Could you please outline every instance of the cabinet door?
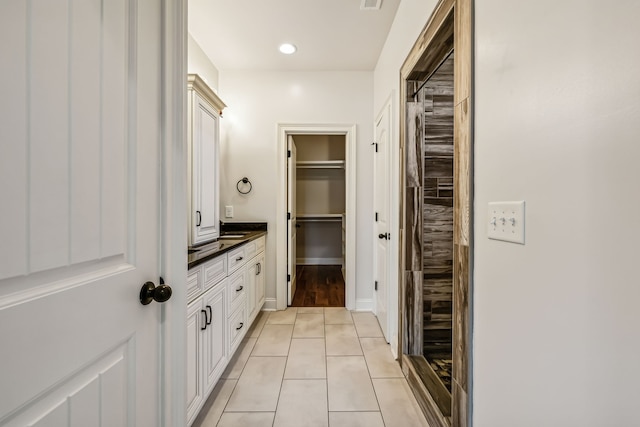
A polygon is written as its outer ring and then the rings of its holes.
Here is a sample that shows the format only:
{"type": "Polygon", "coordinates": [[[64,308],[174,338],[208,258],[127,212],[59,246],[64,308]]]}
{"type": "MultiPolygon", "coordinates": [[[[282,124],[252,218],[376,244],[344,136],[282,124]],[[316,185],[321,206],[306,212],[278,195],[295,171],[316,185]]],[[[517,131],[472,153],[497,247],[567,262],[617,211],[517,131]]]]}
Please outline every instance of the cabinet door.
{"type": "Polygon", "coordinates": [[[259,273],[258,262],[258,256],[248,262],[245,271],[245,281],[247,288],[247,313],[250,324],[257,313],[257,305],[256,292],[257,278],[259,273]]]}
{"type": "Polygon", "coordinates": [[[218,161],[218,113],[196,93],[193,93],[192,142],[192,205],[193,210],[192,215],[192,244],[202,243],[217,238],[219,234],[219,205],[218,182],[219,178],[218,161]]]}
{"type": "Polygon", "coordinates": [[[265,300],[265,288],[266,284],[265,277],[266,279],[265,268],[265,254],[261,253],[257,258],[257,271],[255,288],[256,310],[256,314],[261,309],[264,304],[265,300]]]}
{"type": "Polygon", "coordinates": [[[226,330],[225,326],[226,314],[225,309],[226,285],[226,280],[204,294],[204,308],[207,313],[209,322],[204,332],[203,352],[204,372],[206,376],[205,391],[205,397],[213,387],[220,376],[227,363],[227,357],[225,341],[225,336],[226,330]]]}
{"type": "Polygon", "coordinates": [[[201,333],[202,329],[205,325],[205,318],[202,309],[202,298],[198,298],[187,306],[187,409],[187,417],[190,424],[197,414],[203,401],[204,389],[203,385],[202,364],[201,356],[202,354],[202,346],[201,333]]]}
{"type": "Polygon", "coordinates": [[[247,310],[249,323],[252,323],[264,303],[265,297],[264,253],[261,253],[251,260],[246,267],[245,280],[248,289],[247,300],[247,310]]]}

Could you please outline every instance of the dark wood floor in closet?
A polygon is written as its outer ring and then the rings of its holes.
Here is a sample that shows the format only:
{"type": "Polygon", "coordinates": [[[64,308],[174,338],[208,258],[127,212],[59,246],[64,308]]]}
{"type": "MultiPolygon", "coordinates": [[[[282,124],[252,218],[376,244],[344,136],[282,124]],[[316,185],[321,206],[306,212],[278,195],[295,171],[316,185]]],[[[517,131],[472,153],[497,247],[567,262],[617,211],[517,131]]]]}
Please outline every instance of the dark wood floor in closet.
{"type": "Polygon", "coordinates": [[[297,266],[296,271],[297,289],[291,305],[294,307],[345,307],[345,285],[340,265],[305,265],[303,266],[297,266]]]}

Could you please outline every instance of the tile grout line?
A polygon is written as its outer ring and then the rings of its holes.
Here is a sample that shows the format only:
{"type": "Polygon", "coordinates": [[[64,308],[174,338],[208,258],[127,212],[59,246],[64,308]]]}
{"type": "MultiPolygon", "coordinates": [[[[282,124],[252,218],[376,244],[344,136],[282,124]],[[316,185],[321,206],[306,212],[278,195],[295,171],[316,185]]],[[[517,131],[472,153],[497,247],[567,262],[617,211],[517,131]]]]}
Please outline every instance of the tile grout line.
{"type": "Polygon", "coordinates": [[[323,307],[322,313],[323,319],[322,317],[323,323],[322,321],[323,337],[325,353],[325,378],[326,392],[327,412],[326,416],[327,424],[330,427],[330,419],[329,415],[330,410],[329,403],[328,367],[328,362],[326,332],[326,321],[325,308],[323,307]]]}
{"type": "Polygon", "coordinates": [[[356,330],[356,334],[358,338],[358,343],[362,352],[362,357],[363,357],[368,374],[371,385],[376,401],[383,424],[383,426],[386,426],[386,422],[382,410],[378,396],[374,385],[373,380],[367,359],[362,345],[361,338],[355,325],[355,321],[353,318],[353,314],[351,314],[352,320],[354,323],[354,329],[356,330]]]}
{"type": "Polygon", "coordinates": [[[293,336],[293,332],[295,328],[295,322],[297,318],[297,308],[296,308],[291,335],[289,339],[289,346],[287,352],[285,363],[284,372],[283,370],[280,386],[276,403],[276,407],[273,414],[274,414],[272,422],[272,427],[274,427],[278,411],[278,408],[280,404],[280,398],[282,394],[282,390],[287,366],[289,361],[289,355],[291,347],[293,336]]]}
{"type": "MultiPolygon", "coordinates": [[[[258,340],[264,329],[264,326],[268,320],[271,312],[264,312],[267,313],[267,317],[259,332],[258,333],[257,337],[255,337],[256,341],[249,355],[249,356],[236,380],[232,390],[217,421],[216,422],[216,427],[218,426],[225,412],[231,398],[239,382],[243,372],[251,357],[256,345],[258,340]]],[[[274,418],[275,420],[275,413],[274,418]]]]}

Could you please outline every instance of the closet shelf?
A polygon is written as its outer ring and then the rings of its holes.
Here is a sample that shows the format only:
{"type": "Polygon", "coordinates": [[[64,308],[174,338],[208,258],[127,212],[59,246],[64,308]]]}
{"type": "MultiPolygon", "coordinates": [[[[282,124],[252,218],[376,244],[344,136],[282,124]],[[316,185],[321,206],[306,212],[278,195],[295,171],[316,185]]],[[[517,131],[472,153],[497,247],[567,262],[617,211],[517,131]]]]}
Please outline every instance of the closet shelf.
{"type": "Polygon", "coordinates": [[[317,169],[344,169],[345,165],[345,160],[317,160],[315,161],[296,161],[296,168],[317,169]]]}
{"type": "Polygon", "coordinates": [[[342,220],[343,214],[297,214],[297,220],[301,222],[341,222],[342,220]]]}

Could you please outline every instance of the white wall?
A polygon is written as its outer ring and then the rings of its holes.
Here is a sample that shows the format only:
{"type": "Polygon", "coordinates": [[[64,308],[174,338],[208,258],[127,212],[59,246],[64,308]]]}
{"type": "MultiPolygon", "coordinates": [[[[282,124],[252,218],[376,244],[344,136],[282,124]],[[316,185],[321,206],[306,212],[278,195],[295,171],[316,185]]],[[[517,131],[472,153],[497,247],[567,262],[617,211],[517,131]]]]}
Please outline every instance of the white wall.
{"type": "Polygon", "coordinates": [[[640,426],[640,367],[640,281],[637,268],[640,236],[640,50],[639,1],[617,1],[614,7],[604,1],[582,0],[513,2],[506,0],[476,1],[475,150],[475,227],[473,425],[477,427],[578,426],[640,426]],[[490,241],[486,238],[487,203],[494,200],[526,200],[526,246],[490,241]]]}
{"type": "Polygon", "coordinates": [[[277,124],[357,124],[357,182],[356,301],[370,301],[372,297],[372,189],[370,184],[372,176],[372,151],[371,147],[373,120],[372,109],[373,91],[373,76],[371,72],[312,72],[238,71],[220,72],[220,96],[227,105],[221,125],[221,192],[220,201],[222,213],[225,205],[234,205],[235,217],[229,221],[267,221],[269,230],[267,241],[267,298],[276,299],[275,279],[276,275],[276,233],[287,232],[276,228],[276,199],[278,183],[277,124]],[[241,195],[236,190],[236,181],[245,176],[249,177],[254,187],[249,195],[241,195]]]}
{"type": "MultiPolygon", "coordinates": [[[[640,201],[637,188],[640,181],[640,78],[639,30],[640,2],[624,0],[611,9],[605,2],[568,0],[561,2],[547,0],[514,4],[506,0],[486,0],[475,4],[475,206],[473,372],[473,425],[477,427],[576,426],[640,425],[640,413],[635,408],[640,398],[640,370],[637,362],[640,351],[640,281],[635,267],[640,237],[640,201]],[[486,238],[487,205],[488,201],[526,199],[526,246],[491,241],[486,238]]],[[[399,69],[436,2],[403,0],[374,74],[374,115],[381,108],[391,91],[395,91],[394,108],[398,109],[399,69]]]]}
{"type": "MultiPolygon", "coordinates": [[[[373,76],[374,90],[373,115],[377,116],[390,97],[392,104],[392,128],[390,133],[392,174],[392,180],[391,184],[392,192],[390,202],[392,208],[390,222],[392,230],[397,229],[399,222],[399,185],[398,172],[400,160],[398,155],[399,133],[399,112],[400,70],[403,63],[437,3],[435,0],[402,0],[396,13],[393,24],[377,63],[373,76]]],[[[397,345],[398,291],[398,262],[392,262],[389,269],[389,310],[388,315],[391,320],[389,333],[392,351],[396,352],[397,345]]],[[[399,254],[398,240],[392,237],[389,243],[389,253],[394,254],[399,254]]]]}
{"type": "Polygon", "coordinates": [[[197,42],[189,33],[188,36],[188,60],[187,69],[189,74],[198,74],[216,93],[218,89],[219,72],[215,65],[211,62],[210,58],[206,55],[197,42]]]}
{"type": "Polygon", "coordinates": [[[394,92],[394,102],[395,110],[394,125],[397,130],[398,122],[398,113],[400,82],[400,69],[417,38],[425,26],[438,1],[432,0],[402,0],[396,13],[393,24],[377,63],[374,73],[374,114],[378,114],[384,105],[390,94],[394,92]]]}

